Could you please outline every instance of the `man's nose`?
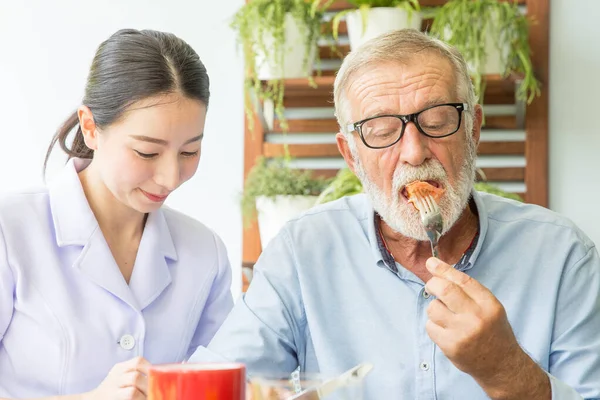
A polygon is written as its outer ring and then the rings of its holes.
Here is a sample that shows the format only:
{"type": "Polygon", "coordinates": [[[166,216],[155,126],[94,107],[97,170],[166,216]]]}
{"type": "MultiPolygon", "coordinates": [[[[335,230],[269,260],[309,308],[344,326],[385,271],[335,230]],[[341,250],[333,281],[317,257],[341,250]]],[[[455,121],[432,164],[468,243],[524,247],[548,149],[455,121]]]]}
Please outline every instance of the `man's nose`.
{"type": "Polygon", "coordinates": [[[404,133],[398,144],[400,153],[400,161],[415,166],[420,165],[432,156],[431,155],[428,145],[428,138],[420,132],[414,123],[410,122],[406,126],[404,133]]]}

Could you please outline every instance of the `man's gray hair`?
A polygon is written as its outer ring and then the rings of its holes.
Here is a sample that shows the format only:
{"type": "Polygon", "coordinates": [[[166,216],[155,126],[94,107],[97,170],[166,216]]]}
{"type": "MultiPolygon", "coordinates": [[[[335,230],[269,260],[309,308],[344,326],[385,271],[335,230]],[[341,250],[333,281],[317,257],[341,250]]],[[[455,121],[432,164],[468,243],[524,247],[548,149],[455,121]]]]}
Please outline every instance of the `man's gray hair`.
{"type": "Polygon", "coordinates": [[[389,32],[368,41],[358,48],[349,53],[344,60],[337,74],[334,85],[334,94],[335,114],[342,133],[348,134],[346,126],[355,121],[350,121],[350,110],[346,92],[350,81],[356,73],[374,64],[393,62],[406,64],[424,53],[430,53],[449,61],[455,73],[456,88],[458,97],[458,101],[467,103],[468,109],[464,116],[467,135],[472,131],[474,107],[477,101],[472,82],[469,75],[467,64],[460,52],[453,47],[441,41],[414,29],[403,29],[389,32]]]}

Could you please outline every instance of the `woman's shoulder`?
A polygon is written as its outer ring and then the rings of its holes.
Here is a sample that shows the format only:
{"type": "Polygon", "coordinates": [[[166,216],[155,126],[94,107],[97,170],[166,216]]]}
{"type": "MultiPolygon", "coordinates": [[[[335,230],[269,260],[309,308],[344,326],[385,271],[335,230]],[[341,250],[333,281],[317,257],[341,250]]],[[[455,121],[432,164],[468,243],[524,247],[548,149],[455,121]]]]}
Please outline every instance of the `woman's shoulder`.
{"type": "Polygon", "coordinates": [[[46,187],[37,187],[28,189],[4,193],[0,194],[0,229],[4,238],[8,236],[21,237],[36,237],[37,232],[45,230],[48,224],[51,220],[48,191],[46,187]]]}
{"type": "Polygon", "coordinates": [[[19,215],[23,213],[29,214],[33,211],[37,210],[42,211],[48,208],[49,199],[48,188],[44,186],[37,186],[15,191],[0,193],[0,215],[7,216],[14,216],[15,213],[19,215]]]}

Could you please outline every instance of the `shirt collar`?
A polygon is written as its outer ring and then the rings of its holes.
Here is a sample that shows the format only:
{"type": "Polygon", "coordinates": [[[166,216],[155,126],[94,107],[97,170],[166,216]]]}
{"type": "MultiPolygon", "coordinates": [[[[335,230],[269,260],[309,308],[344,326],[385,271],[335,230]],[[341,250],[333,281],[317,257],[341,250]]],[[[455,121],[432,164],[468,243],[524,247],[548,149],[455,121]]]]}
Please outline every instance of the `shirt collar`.
{"type": "MultiPolygon", "coordinates": [[[[57,244],[61,247],[69,245],[86,245],[98,227],[98,222],[90,207],[82,187],[78,174],[90,164],[90,159],[71,158],[61,172],[49,185],[49,197],[57,244]]],[[[162,208],[149,214],[144,230],[144,235],[147,235],[157,249],[168,258],[177,260],[177,255],[174,243],[162,208]]]]}

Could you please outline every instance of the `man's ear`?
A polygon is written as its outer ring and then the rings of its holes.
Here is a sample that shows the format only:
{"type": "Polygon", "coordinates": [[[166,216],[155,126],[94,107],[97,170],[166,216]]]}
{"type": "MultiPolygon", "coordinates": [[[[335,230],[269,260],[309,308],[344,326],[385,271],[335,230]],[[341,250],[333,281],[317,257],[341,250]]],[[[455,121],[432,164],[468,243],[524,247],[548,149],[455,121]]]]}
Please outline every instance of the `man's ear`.
{"type": "Polygon", "coordinates": [[[345,134],[339,131],[336,135],[336,140],[338,148],[346,163],[351,171],[356,174],[355,169],[354,159],[350,150],[348,140],[345,134]]]}
{"type": "Polygon", "coordinates": [[[472,133],[474,142],[475,140],[476,145],[478,145],[480,140],[481,129],[483,118],[483,109],[480,104],[476,104],[474,110],[473,132],[472,133]]]}
{"type": "Polygon", "coordinates": [[[77,113],[79,121],[79,125],[82,132],[85,144],[89,149],[93,150],[97,150],[98,144],[98,136],[97,127],[95,123],[93,115],[90,109],[87,106],[83,105],[78,108],[77,113]]]}

